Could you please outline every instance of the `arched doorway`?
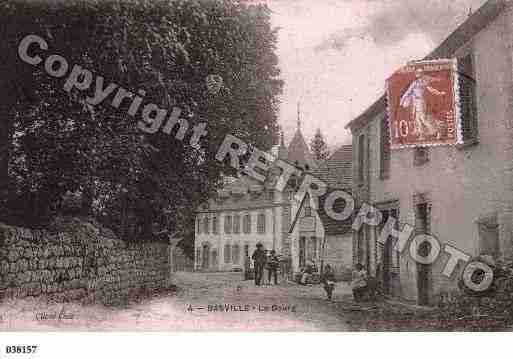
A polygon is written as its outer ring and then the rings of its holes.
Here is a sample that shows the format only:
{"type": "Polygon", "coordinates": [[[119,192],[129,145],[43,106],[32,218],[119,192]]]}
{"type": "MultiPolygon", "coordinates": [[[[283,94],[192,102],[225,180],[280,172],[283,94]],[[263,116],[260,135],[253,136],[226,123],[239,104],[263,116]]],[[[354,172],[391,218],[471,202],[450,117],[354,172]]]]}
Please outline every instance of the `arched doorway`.
{"type": "Polygon", "coordinates": [[[210,246],[208,243],[204,243],[202,249],[202,260],[201,264],[202,270],[206,270],[209,268],[210,262],[210,246]]]}

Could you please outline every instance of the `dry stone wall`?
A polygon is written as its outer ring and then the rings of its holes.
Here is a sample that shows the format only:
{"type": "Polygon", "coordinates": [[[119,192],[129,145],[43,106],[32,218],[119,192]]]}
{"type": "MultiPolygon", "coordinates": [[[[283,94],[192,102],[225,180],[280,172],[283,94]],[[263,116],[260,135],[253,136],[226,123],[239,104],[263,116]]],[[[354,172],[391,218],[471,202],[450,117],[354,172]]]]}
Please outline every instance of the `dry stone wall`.
{"type": "Polygon", "coordinates": [[[74,219],[68,222],[64,231],[32,230],[0,224],[0,299],[35,297],[44,296],[56,301],[80,301],[86,303],[96,303],[111,304],[122,303],[132,296],[139,294],[143,291],[153,291],[169,286],[169,251],[166,243],[148,243],[128,244],[118,239],[104,237],[99,229],[90,223],[74,219]]]}

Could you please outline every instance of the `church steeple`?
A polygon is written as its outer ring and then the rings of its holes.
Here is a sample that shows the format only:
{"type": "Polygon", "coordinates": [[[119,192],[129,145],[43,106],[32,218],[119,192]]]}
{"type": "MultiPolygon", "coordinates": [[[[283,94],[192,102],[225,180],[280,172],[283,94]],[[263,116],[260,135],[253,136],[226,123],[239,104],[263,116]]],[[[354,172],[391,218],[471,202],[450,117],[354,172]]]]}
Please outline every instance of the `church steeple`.
{"type": "Polygon", "coordinates": [[[297,131],[300,131],[301,130],[301,126],[300,109],[300,102],[298,102],[297,105],[297,131]]]}
{"type": "Polygon", "coordinates": [[[297,104],[297,128],[293,138],[289,145],[288,150],[288,158],[289,162],[296,164],[301,167],[307,170],[316,168],[317,164],[313,158],[307,145],[302,133],[301,128],[301,118],[300,101],[297,104]]]}

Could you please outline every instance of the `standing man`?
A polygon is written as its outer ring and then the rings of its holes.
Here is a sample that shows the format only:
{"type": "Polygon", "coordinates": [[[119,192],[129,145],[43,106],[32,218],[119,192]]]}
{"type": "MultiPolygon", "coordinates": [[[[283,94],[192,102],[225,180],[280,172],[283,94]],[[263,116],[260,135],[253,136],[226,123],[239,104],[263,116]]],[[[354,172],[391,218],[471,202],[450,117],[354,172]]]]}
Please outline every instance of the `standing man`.
{"type": "Polygon", "coordinates": [[[265,267],[266,260],[266,256],[265,252],[261,243],[257,243],[256,248],[252,255],[252,258],[254,262],[255,274],[255,284],[256,286],[260,286],[262,280],[264,267],[265,267]]]}

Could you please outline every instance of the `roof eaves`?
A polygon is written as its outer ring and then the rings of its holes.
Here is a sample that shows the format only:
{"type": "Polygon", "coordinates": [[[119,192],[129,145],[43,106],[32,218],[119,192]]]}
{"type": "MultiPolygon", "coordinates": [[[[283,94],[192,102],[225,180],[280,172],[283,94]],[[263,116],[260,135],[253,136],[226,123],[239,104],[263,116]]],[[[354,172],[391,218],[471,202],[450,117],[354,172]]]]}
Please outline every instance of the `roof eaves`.
{"type": "MultiPolygon", "coordinates": [[[[485,4],[465,21],[454,31],[434,50],[430,54],[423,59],[426,60],[452,56],[455,51],[466,43],[480,31],[493,21],[505,8],[512,5],[512,0],[488,0],[485,4]]],[[[363,127],[374,117],[385,110],[387,96],[383,95],[360,115],[348,123],[344,128],[351,130],[363,127]]]]}

